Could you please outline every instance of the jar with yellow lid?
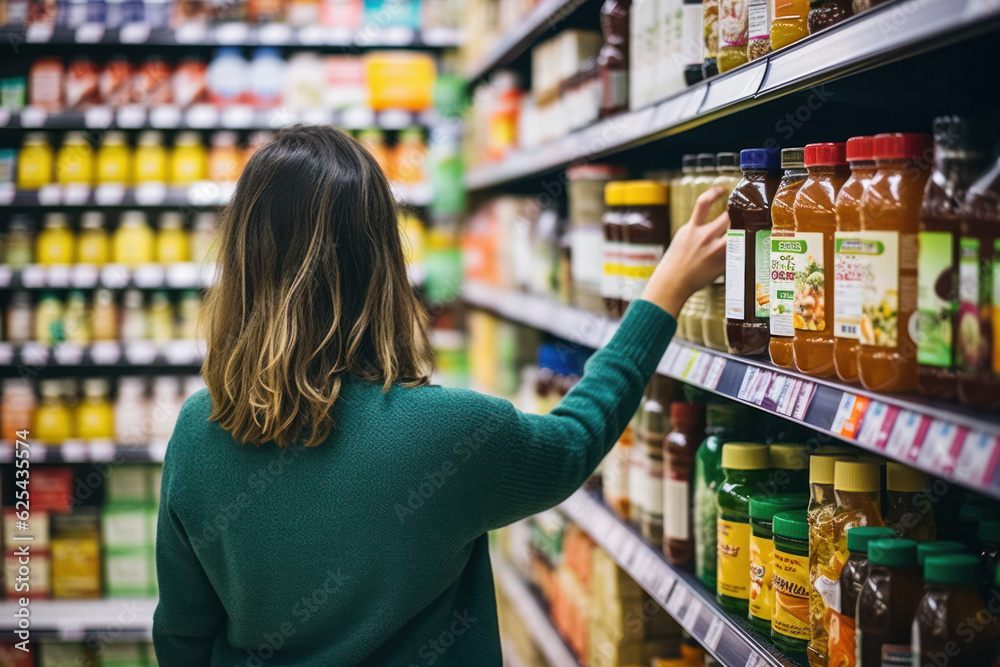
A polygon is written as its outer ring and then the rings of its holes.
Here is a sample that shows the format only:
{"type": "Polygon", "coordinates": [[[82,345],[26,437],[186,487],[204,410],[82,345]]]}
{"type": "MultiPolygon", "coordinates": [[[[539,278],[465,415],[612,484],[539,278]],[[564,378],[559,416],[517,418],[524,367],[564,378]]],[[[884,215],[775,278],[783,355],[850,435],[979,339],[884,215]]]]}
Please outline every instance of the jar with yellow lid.
{"type": "Polygon", "coordinates": [[[18,155],[17,168],[17,180],[18,188],[24,190],[38,190],[52,182],[54,152],[46,134],[39,132],[30,132],[25,137],[18,155]]]}
{"type": "Polygon", "coordinates": [[[77,239],[77,262],[82,263],[100,265],[104,264],[108,261],[110,253],[110,243],[109,236],[104,227],[104,214],[98,211],[87,211],[81,216],[80,229],[77,239]]]}
{"type": "Polygon", "coordinates": [[[930,496],[933,479],[930,475],[898,462],[888,461],[886,473],[886,484],[889,508],[885,518],[885,525],[895,530],[899,537],[912,539],[918,542],[927,542],[935,540],[937,529],[930,496]]]}
{"type": "Polygon", "coordinates": [[[623,192],[623,203],[625,210],[622,234],[624,248],[623,255],[624,291],[623,300],[625,306],[639,298],[665,250],[670,238],[670,226],[668,206],[668,187],[661,182],[650,180],[625,181],[623,192]]]}
{"type": "Polygon", "coordinates": [[[55,165],[57,182],[62,186],[75,185],[91,186],[94,179],[94,152],[92,147],[83,132],[68,132],[65,136],[62,144],[56,155],[55,165]]]}
{"type": "Polygon", "coordinates": [[[156,261],[163,263],[173,263],[190,261],[190,241],[189,236],[183,225],[183,219],[180,213],[176,211],[167,211],[161,217],[159,223],[159,230],[156,240],[156,261]]]}
{"type": "Polygon", "coordinates": [[[42,400],[34,412],[34,421],[31,436],[41,444],[58,445],[72,437],[72,413],[64,398],[62,380],[42,380],[41,385],[42,400]]]}
{"type": "Polygon", "coordinates": [[[36,239],[36,245],[35,256],[38,263],[47,266],[62,264],[69,264],[73,262],[76,240],[74,232],[69,228],[67,216],[62,213],[48,213],[45,217],[43,227],[36,239]]]}
{"type": "Polygon", "coordinates": [[[809,493],[809,471],[810,455],[807,447],[803,443],[772,443],[769,448],[773,487],[780,493],[809,493]]]}
{"type": "Polygon", "coordinates": [[[168,181],[168,154],[163,142],[162,134],[157,131],[147,131],[140,134],[138,140],[135,152],[135,182],[137,186],[152,183],[164,183],[168,181]]]}
{"type": "Polygon", "coordinates": [[[113,241],[113,262],[123,264],[132,267],[145,263],[154,262],[154,234],[147,223],[145,214],[140,211],[126,211],[123,215],[119,227],[115,233],[113,241]]]}
{"type": "Polygon", "coordinates": [[[111,184],[127,186],[132,185],[132,152],[126,141],[124,132],[111,131],[107,133],[97,152],[96,163],[97,174],[96,179],[97,184],[111,184]]]}
{"type": "Polygon", "coordinates": [[[724,480],[718,492],[717,585],[717,600],[725,609],[742,617],[747,617],[750,594],[750,562],[749,558],[751,530],[749,512],[750,497],[760,492],[760,484],[766,483],[769,466],[769,447],[760,443],[725,443],[722,452],[722,465],[724,480]]]}
{"type": "Polygon", "coordinates": [[[622,298],[624,294],[624,254],[625,246],[623,236],[625,221],[625,191],[626,181],[610,181],[605,186],[604,193],[606,210],[602,216],[602,226],[604,238],[603,249],[603,268],[600,289],[606,313],[611,317],[620,317],[624,310],[622,298]]]}
{"type": "Polygon", "coordinates": [[[174,146],[171,157],[170,180],[174,186],[187,186],[205,179],[207,171],[207,156],[205,148],[197,132],[180,132],[175,140],[174,146]]]}

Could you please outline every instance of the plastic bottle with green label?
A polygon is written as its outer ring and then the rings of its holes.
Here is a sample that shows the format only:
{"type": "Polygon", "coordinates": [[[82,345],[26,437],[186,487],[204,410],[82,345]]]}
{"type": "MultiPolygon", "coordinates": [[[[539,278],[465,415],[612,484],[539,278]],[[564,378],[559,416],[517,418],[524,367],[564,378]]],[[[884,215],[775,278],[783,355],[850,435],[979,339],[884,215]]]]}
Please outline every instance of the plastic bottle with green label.
{"type": "Polygon", "coordinates": [[[942,398],[953,396],[957,385],[954,348],[957,340],[958,279],[960,210],[969,187],[981,171],[980,156],[972,143],[972,133],[967,120],[956,116],[945,116],[934,119],[934,165],[924,193],[919,238],[917,340],[919,390],[926,395],[942,398]]]}
{"type": "Polygon", "coordinates": [[[717,551],[718,555],[717,590],[717,600],[727,611],[745,617],[748,612],[751,585],[750,572],[750,542],[751,532],[749,512],[749,497],[759,492],[759,485],[766,481],[769,462],[769,453],[766,445],[753,443],[728,443],[723,446],[722,457],[722,466],[725,477],[718,494],[717,551]]]}

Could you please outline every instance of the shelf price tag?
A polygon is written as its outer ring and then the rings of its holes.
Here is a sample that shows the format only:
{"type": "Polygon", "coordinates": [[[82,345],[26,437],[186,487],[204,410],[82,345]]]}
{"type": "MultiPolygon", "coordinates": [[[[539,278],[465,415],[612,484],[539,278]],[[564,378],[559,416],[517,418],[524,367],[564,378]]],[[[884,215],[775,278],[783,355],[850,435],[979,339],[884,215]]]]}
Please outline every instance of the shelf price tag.
{"type": "Polygon", "coordinates": [[[47,119],[47,113],[43,108],[32,106],[28,106],[21,111],[21,126],[25,128],[38,128],[43,126],[47,119]]]}
{"type": "Polygon", "coordinates": [[[261,27],[258,34],[259,41],[264,45],[275,45],[286,44],[291,41],[292,34],[292,30],[287,24],[279,23],[271,23],[261,27]]]}
{"type": "Polygon", "coordinates": [[[671,375],[677,378],[683,378],[684,374],[686,373],[694,354],[694,350],[687,347],[682,347],[670,370],[670,375],[671,375]]]}
{"type": "Polygon", "coordinates": [[[134,129],[142,127],[146,121],[146,112],[144,108],[138,105],[128,105],[119,109],[116,114],[116,122],[119,127],[129,129],[134,129]]]}
{"type": "Polygon", "coordinates": [[[865,397],[844,392],[842,396],[837,412],[830,427],[830,431],[843,437],[855,440],[860,425],[870,401],[865,397]]]}
{"type": "Polygon", "coordinates": [[[0,205],[4,205],[7,206],[12,204],[16,195],[16,188],[15,183],[10,182],[8,183],[0,183],[0,205]]]}
{"type": "Polygon", "coordinates": [[[113,365],[118,363],[121,355],[121,349],[119,344],[114,341],[99,341],[92,344],[90,350],[90,356],[95,365],[113,365]]]}
{"type": "Polygon", "coordinates": [[[716,651],[720,642],[723,632],[725,628],[725,624],[722,619],[718,617],[714,617],[711,622],[708,630],[705,636],[705,645],[712,651],[716,651]]]}
{"type": "Polygon", "coordinates": [[[689,633],[693,634],[701,613],[702,606],[698,600],[693,596],[691,596],[686,610],[684,615],[683,624],[688,628],[689,633]]]}
{"type": "Polygon", "coordinates": [[[51,40],[54,30],[54,23],[37,23],[29,25],[25,33],[25,41],[29,43],[45,43],[51,40]]]}
{"type": "Polygon", "coordinates": [[[230,45],[244,43],[247,39],[249,30],[247,23],[237,22],[229,22],[219,25],[215,30],[215,38],[221,45],[230,45]]]}
{"type": "Polygon", "coordinates": [[[680,619],[682,611],[689,597],[688,591],[682,586],[676,586],[667,603],[667,610],[676,620],[680,619]]]}
{"type": "Polygon", "coordinates": [[[163,286],[165,273],[163,266],[156,264],[143,264],[136,268],[133,279],[136,286],[140,288],[157,288],[163,286]]]}
{"type": "Polygon", "coordinates": [[[100,280],[102,285],[111,289],[120,289],[125,287],[128,283],[132,274],[126,266],[119,264],[110,264],[102,267],[100,271],[100,280]]]}
{"type": "Polygon", "coordinates": [[[24,344],[21,348],[21,358],[22,362],[30,366],[39,366],[43,365],[47,362],[49,351],[48,346],[37,342],[30,342],[24,344]]]}
{"type": "Polygon", "coordinates": [[[46,282],[48,286],[52,287],[61,288],[68,287],[71,281],[72,265],[66,264],[48,266],[46,282]]]}
{"type": "Polygon", "coordinates": [[[105,27],[103,23],[85,23],[77,28],[75,32],[75,42],[83,44],[92,44],[100,42],[103,38],[105,33],[105,27]]]}
{"type": "Polygon", "coordinates": [[[71,366],[79,365],[83,359],[84,348],[76,343],[68,342],[58,344],[54,349],[53,354],[55,359],[60,365],[71,366]]]}
{"type": "Polygon", "coordinates": [[[324,44],[324,30],[322,26],[314,25],[298,29],[297,39],[300,44],[310,46],[318,46],[324,44]]]}
{"type": "Polygon", "coordinates": [[[12,363],[14,356],[14,347],[10,343],[0,342],[0,365],[4,366],[8,366],[12,363]]]}
{"type": "Polygon", "coordinates": [[[798,421],[803,421],[810,405],[816,389],[815,383],[807,381],[802,381],[796,401],[795,407],[792,413],[792,418],[798,421]]]}
{"type": "Polygon", "coordinates": [[[794,409],[799,392],[802,384],[802,380],[788,377],[779,396],[775,410],[777,413],[789,417],[794,409]]]}
{"type": "Polygon", "coordinates": [[[154,362],[157,352],[156,347],[151,341],[134,341],[127,344],[125,350],[125,357],[130,364],[137,365],[147,365],[154,362]]]}
{"type": "Polygon", "coordinates": [[[203,42],[206,40],[208,31],[207,25],[202,22],[191,22],[178,27],[174,34],[175,41],[180,44],[189,44],[203,42]]]}
{"type": "Polygon", "coordinates": [[[194,288],[199,287],[200,279],[199,265],[192,262],[186,262],[168,265],[166,273],[166,285],[173,288],[194,288]]]}
{"type": "Polygon", "coordinates": [[[757,653],[751,652],[747,659],[744,667],[763,667],[766,663],[764,659],[757,653]]]}
{"type": "Polygon", "coordinates": [[[713,355],[706,353],[699,352],[696,356],[689,373],[686,379],[695,384],[701,385],[704,384],[706,376],[708,372],[713,359],[713,355]]]}
{"type": "Polygon", "coordinates": [[[137,204],[144,206],[157,206],[161,205],[165,202],[167,195],[167,188],[165,183],[159,182],[147,182],[138,185],[135,191],[135,196],[137,204]]]}
{"type": "Polygon", "coordinates": [[[776,373],[772,378],[760,405],[764,409],[769,411],[776,412],[782,396],[785,391],[787,386],[793,382],[791,378],[776,373]]]}
{"type": "Polygon", "coordinates": [[[105,106],[94,106],[86,110],[84,114],[84,126],[89,129],[103,129],[110,126],[114,118],[113,110],[109,107],[105,106]]]}
{"type": "Polygon", "coordinates": [[[109,440],[93,440],[88,443],[89,455],[90,460],[97,462],[105,462],[115,460],[116,448],[113,442],[109,440]]]}
{"type": "Polygon", "coordinates": [[[760,406],[765,397],[773,376],[773,372],[765,370],[760,370],[750,393],[749,399],[751,403],[760,406]]]}
{"type": "Polygon", "coordinates": [[[56,184],[48,184],[38,190],[38,201],[40,206],[54,206],[59,204],[62,199],[62,187],[56,184]]]}
{"type": "Polygon", "coordinates": [[[91,190],[88,185],[76,183],[77,184],[67,184],[63,190],[62,194],[63,198],[63,202],[67,205],[80,206],[86,204],[90,198],[91,190]]]}
{"type": "Polygon", "coordinates": [[[149,115],[149,122],[152,127],[159,129],[172,129],[179,126],[182,118],[182,113],[180,107],[173,105],[163,105],[151,109],[149,115]]]}
{"type": "Polygon", "coordinates": [[[961,449],[953,475],[960,480],[976,484],[987,484],[992,478],[997,464],[999,451],[997,445],[1000,440],[996,437],[978,432],[970,432],[966,437],[961,449]]]}
{"type": "Polygon", "coordinates": [[[10,286],[13,276],[13,272],[9,264],[0,264],[0,288],[6,288],[10,286]]]}
{"type": "Polygon", "coordinates": [[[880,431],[888,413],[887,405],[879,401],[871,401],[862,419],[861,424],[855,439],[859,443],[868,447],[875,447],[878,437],[880,431]]]}
{"type": "Polygon", "coordinates": [[[21,283],[26,288],[39,288],[45,286],[46,271],[44,266],[36,264],[32,264],[24,267],[21,272],[21,283]]]}
{"type": "Polygon", "coordinates": [[[928,428],[922,446],[916,453],[917,462],[928,467],[941,470],[944,474],[950,474],[953,470],[958,457],[959,451],[964,441],[967,430],[958,427],[954,424],[943,420],[933,420],[928,428]]]}
{"type": "Polygon", "coordinates": [[[919,451],[931,421],[924,416],[909,410],[904,410],[898,415],[885,447],[886,454],[892,458],[901,459],[909,458],[915,459],[919,451]]]}
{"type": "Polygon", "coordinates": [[[87,460],[87,448],[84,442],[80,440],[65,440],[60,447],[60,455],[64,462],[71,463],[79,463],[87,460]]]}
{"type": "Polygon", "coordinates": [[[389,109],[379,113],[378,118],[378,126],[387,130],[396,130],[405,128],[413,123],[413,115],[409,112],[405,110],[395,109],[389,109]]]}
{"type": "Polygon", "coordinates": [[[185,114],[185,122],[191,127],[197,129],[208,129],[213,127],[218,124],[219,114],[217,109],[213,106],[208,104],[200,103],[191,106],[185,114]]]}
{"type": "Polygon", "coordinates": [[[150,34],[150,25],[146,23],[133,22],[122,25],[119,32],[119,41],[124,44],[139,44],[148,41],[150,34]]]}
{"type": "Polygon", "coordinates": [[[221,115],[221,125],[226,128],[231,129],[243,129],[248,128],[253,124],[254,118],[254,108],[249,105],[242,104],[235,105],[224,110],[221,115]]]}
{"type": "Polygon", "coordinates": [[[757,367],[748,367],[745,373],[739,390],[738,391],[737,398],[741,400],[748,401],[754,386],[759,370],[757,367]]]}
{"type": "Polygon", "coordinates": [[[98,206],[118,206],[122,204],[124,200],[126,191],[124,185],[120,183],[107,183],[96,186],[94,198],[98,206]]]}

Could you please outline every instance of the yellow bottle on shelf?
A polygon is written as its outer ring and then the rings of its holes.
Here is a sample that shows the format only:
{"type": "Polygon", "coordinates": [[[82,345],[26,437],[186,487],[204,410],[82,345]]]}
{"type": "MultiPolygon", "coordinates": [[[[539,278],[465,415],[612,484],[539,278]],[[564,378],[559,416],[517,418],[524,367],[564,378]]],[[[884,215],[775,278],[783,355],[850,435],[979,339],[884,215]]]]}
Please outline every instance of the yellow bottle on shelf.
{"type": "Polygon", "coordinates": [[[198,132],[181,132],[176,138],[171,158],[170,181],[175,186],[187,186],[206,178],[207,162],[207,153],[198,132]]]}
{"type": "Polygon", "coordinates": [[[68,132],[65,136],[62,145],[56,155],[55,168],[57,181],[61,186],[74,185],[82,185],[89,186],[93,184],[94,168],[94,150],[83,132],[68,132]]]}
{"type": "Polygon", "coordinates": [[[92,323],[88,315],[87,301],[82,291],[74,290],[68,295],[66,307],[63,319],[63,327],[66,341],[85,345],[90,344],[93,338],[92,323]]]}
{"type": "Polygon", "coordinates": [[[17,169],[17,183],[19,189],[28,190],[37,190],[52,182],[54,155],[53,150],[45,133],[33,132],[26,135],[19,153],[17,169]]]}
{"type": "Polygon", "coordinates": [[[98,211],[88,211],[81,216],[80,230],[77,240],[77,250],[76,259],[77,263],[101,265],[108,262],[110,241],[104,226],[104,215],[98,211]]]}
{"type": "Polygon", "coordinates": [[[139,211],[128,211],[123,214],[121,223],[115,233],[113,241],[113,262],[133,267],[140,264],[153,262],[155,241],[153,232],[147,224],[145,213],[139,211]]]}
{"type": "Polygon", "coordinates": [[[76,240],[74,232],[69,229],[67,215],[60,213],[50,213],[45,216],[43,228],[36,238],[36,260],[39,264],[47,266],[73,263],[76,240]]]}
{"type": "Polygon", "coordinates": [[[175,322],[173,307],[166,292],[156,291],[151,294],[148,315],[148,327],[150,340],[159,342],[171,340],[174,334],[175,322]]]}
{"type": "Polygon", "coordinates": [[[164,263],[190,262],[190,242],[189,235],[183,227],[183,219],[180,213],[175,211],[170,211],[163,214],[160,219],[160,227],[156,241],[156,261],[164,263]]]}
{"type": "Polygon", "coordinates": [[[96,160],[97,174],[96,181],[98,185],[107,184],[118,184],[129,187],[132,183],[132,151],[126,142],[125,133],[112,131],[106,134],[104,140],[98,150],[96,160]]]}
{"type": "Polygon", "coordinates": [[[32,432],[32,437],[42,444],[57,445],[72,437],[72,418],[70,410],[64,399],[62,381],[56,380],[42,380],[41,385],[42,400],[35,411],[32,432]]]}
{"type": "Polygon", "coordinates": [[[54,344],[63,340],[63,317],[64,311],[62,303],[54,293],[44,293],[41,297],[35,310],[34,331],[35,340],[44,344],[54,344]]]}
{"type": "Polygon", "coordinates": [[[199,263],[213,263],[216,255],[214,241],[216,230],[216,214],[211,211],[203,211],[196,216],[193,229],[190,236],[191,240],[190,244],[192,261],[199,263]]]}
{"type": "Polygon", "coordinates": [[[118,310],[112,291],[105,289],[98,289],[94,294],[94,302],[92,312],[92,333],[95,341],[113,341],[119,339],[119,331],[118,310]]]}
{"type": "Polygon", "coordinates": [[[163,142],[162,134],[157,131],[147,131],[140,134],[135,151],[135,186],[151,183],[164,183],[168,181],[168,154],[163,142]]]}
{"type": "Polygon", "coordinates": [[[112,405],[108,397],[109,389],[107,380],[100,378],[90,378],[83,382],[84,398],[75,410],[75,432],[77,437],[85,439],[114,439],[114,417],[112,405]]]}

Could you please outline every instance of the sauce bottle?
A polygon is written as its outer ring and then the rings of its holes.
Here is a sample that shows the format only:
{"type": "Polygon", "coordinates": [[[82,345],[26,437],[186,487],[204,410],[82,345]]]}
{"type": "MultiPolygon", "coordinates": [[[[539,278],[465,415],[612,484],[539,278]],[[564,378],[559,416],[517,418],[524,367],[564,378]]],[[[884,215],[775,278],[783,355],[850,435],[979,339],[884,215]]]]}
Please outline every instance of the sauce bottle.
{"type": "Polygon", "coordinates": [[[35,255],[38,263],[45,266],[61,264],[69,264],[73,262],[76,243],[75,233],[69,229],[67,215],[60,213],[49,213],[45,216],[43,228],[37,236],[35,255]]]}
{"type": "Polygon", "coordinates": [[[74,290],[68,294],[64,317],[64,325],[65,337],[67,341],[84,345],[89,344],[93,339],[90,319],[88,316],[86,299],[82,291],[74,290]]]}
{"type": "MultiPolygon", "coordinates": [[[[751,526],[750,551],[750,584],[748,618],[750,624],[765,634],[770,631],[774,601],[773,577],[774,573],[774,549],[772,525],[775,515],[788,510],[801,510],[803,525],[807,528],[802,538],[807,548],[808,530],[805,515],[805,510],[809,499],[807,494],[754,495],[749,500],[749,514],[751,526]]],[[[807,560],[802,571],[808,572],[807,560]]]]}
{"type": "Polygon", "coordinates": [[[132,154],[128,146],[123,132],[113,131],[107,133],[96,154],[96,184],[112,184],[124,186],[132,185],[132,154]]]}
{"type": "Polygon", "coordinates": [[[808,23],[808,16],[810,9],[808,0],[775,0],[770,32],[771,50],[777,50],[798,41],[809,34],[808,23]]]}
{"type": "Polygon", "coordinates": [[[600,287],[605,310],[609,317],[621,317],[624,311],[621,295],[624,277],[622,273],[624,248],[622,231],[624,226],[625,181],[611,181],[605,185],[605,201],[606,209],[602,216],[602,225],[604,237],[603,252],[603,269],[600,287]]]}
{"type": "Polygon", "coordinates": [[[76,437],[87,439],[114,439],[114,418],[113,409],[108,397],[109,389],[107,380],[102,378],[89,378],[83,381],[84,398],[75,411],[75,431],[76,437]]]}
{"type": "Polygon", "coordinates": [[[910,319],[916,311],[918,234],[922,197],[929,174],[931,143],[927,135],[894,133],[875,136],[873,152],[878,170],[862,197],[860,242],[858,250],[867,279],[862,290],[862,311],[858,362],[860,379],[865,388],[875,391],[904,392],[915,390],[917,377],[916,345],[910,334],[910,319]]]}
{"type": "Polygon", "coordinates": [[[624,262],[624,308],[640,296],[664,252],[670,238],[669,217],[667,208],[668,196],[667,186],[652,180],[627,181],[624,190],[624,203],[627,208],[622,235],[625,243],[624,262]]]}
{"type": "Polygon", "coordinates": [[[163,144],[162,134],[157,131],[145,131],[140,134],[138,139],[134,157],[135,163],[135,181],[137,186],[148,183],[164,183],[168,181],[168,157],[166,149],[163,144]]]}
{"type": "Polygon", "coordinates": [[[159,223],[159,231],[156,238],[156,261],[162,263],[171,263],[186,262],[190,260],[190,246],[189,235],[183,227],[183,219],[180,213],[176,211],[167,211],[161,217],[159,223]]]}
{"type": "Polygon", "coordinates": [[[912,630],[913,662],[914,667],[937,667],[945,656],[948,664],[963,665],[991,665],[995,656],[995,647],[1000,634],[995,617],[988,612],[987,606],[977,587],[978,581],[977,559],[968,553],[929,556],[922,567],[925,581],[924,595],[917,606],[912,630]]]}
{"type": "Polygon", "coordinates": [[[893,529],[900,537],[912,539],[918,542],[929,542],[935,539],[937,530],[930,493],[933,481],[930,475],[893,461],[887,462],[886,481],[889,508],[885,518],[885,525],[893,529]]]}
{"type": "Polygon", "coordinates": [[[62,382],[58,380],[44,380],[40,382],[42,400],[35,411],[33,427],[31,433],[32,437],[42,444],[59,445],[64,441],[72,437],[72,414],[64,399],[62,382]]]}
{"type": "Polygon", "coordinates": [[[145,214],[140,211],[126,211],[123,215],[120,224],[113,237],[113,262],[123,264],[132,267],[154,261],[154,235],[147,223],[145,214]]]}
{"type": "Polygon", "coordinates": [[[740,156],[743,178],[733,192],[728,201],[731,226],[727,235],[726,280],[726,333],[731,353],[747,356],[759,356],[767,353],[769,342],[769,303],[771,204],[779,182],[780,150],[776,148],[744,149],[740,156]]]}
{"type": "Polygon", "coordinates": [[[912,664],[911,632],[915,609],[921,598],[920,574],[917,565],[917,542],[905,539],[880,539],[871,541],[868,546],[869,575],[858,596],[856,619],[856,637],[858,664],[864,667],[871,665],[912,664]]]}
{"type": "Polygon", "coordinates": [[[26,134],[19,152],[17,163],[17,185],[20,190],[38,190],[52,182],[54,155],[46,134],[38,132],[31,132],[26,134]]]}
{"type": "Polygon", "coordinates": [[[57,182],[62,186],[73,185],[79,185],[90,186],[93,181],[93,166],[94,156],[92,147],[83,132],[68,132],[64,138],[62,145],[56,155],[55,165],[57,182]]]}
{"type": "Polygon", "coordinates": [[[719,32],[719,0],[703,0],[704,61],[702,69],[703,78],[708,78],[717,75],[719,72],[717,59],[720,39],[719,32]]]}
{"type": "Polygon", "coordinates": [[[834,236],[836,229],[835,203],[838,192],[849,176],[844,143],[808,144],[805,149],[805,164],[810,176],[797,193],[793,208],[795,222],[794,257],[795,268],[794,329],[793,345],[795,366],[800,372],[820,377],[828,377],[834,374],[832,327],[827,319],[834,314],[835,298],[832,281],[826,282],[827,268],[832,269],[834,260],[834,236]]]}
{"type": "Polygon", "coordinates": [[[718,15],[719,48],[717,56],[718,71],[722,73],[735,68],[747,62],[747,48],[749,24],[748,19],[748,0],[727,0],[719,2],[718,15]]]}
{"type": "Polygon", "coordinates": [[[694,552],[692,498],[692,472],[697,451],[705,432],[705,405],[699,403],[673,402],[670,407],[671,431],[667,434],[663,444],[664,456],[664,522],[663,551],[673,565],[690,571],[693,567],[694,552]]]}
{"type": "Polygon", "coordinates": [[[858,378],[858,365],[863,277],[861,269],[861,256],[857,254],[861,222],[860,213],[862,196],[876,172],[873,154],[873,137],[862,136],[849,139],[846,143],[846,156],[851,168],[851,175],[840,190],[835,201],[837,226],[834,243],[834,277],[833,286],[834,298],[834,366],[838,377],[845,382],[856,382],[858,378]]]}
{"type": "MultiPolygon", "coordinates": [[[[701,320],[705,310],[707,297],[710,287],[705,287],[695,293],[690,297],[682,308],[678,318],[678,334],[682,339],[698,343],[702,338],[701,320]]],[[[717,175],[716,168],[716,154],[702,153],[697,155],[697,163],[696,174],[691,186],[690,197],[692,211],[698,197],[710,188],[717,175]]]]}
{"type": "Polygon", "coordinates": [[[960,223],[960,211],[969,187],[980,172],[980,157],[971,145],[971,132],[967,120],[955,116],[947,116],[934,119],[934,164],[923,197],[919,237],[917,338],[918,380],[921,393],[940,398],[954,396],[957,386],[954,349],[958,338],[957,325],[959,244],[957,239],[960,223]]]}
{"type": "Polygon", "coordinates": [[[640,423],[638,443],[641,460],[640,469],[635,472],[644,478],[639,485],[640,526],[642,535],[647,542],[658,545],[664,542],[664,439],[671,426],[666,415],[669,403],[671,380],[659,375],[654,375],[649,385],[648,397],[643,406],[643,418],[640,423]]]}
{"type": "Polygon", "coordinates": [[[810,592],[809,581],[809,526],[807,512],[803,510],[788,510],[775,515],[773,521],[774,544],[773,559],[773,578],[774,599],[771,624],[771,637],[776,646],[789,653],[802,654],[805,650],[810,634],[808,619],[808,609],[810,592]]]}
{"type": "Polygon", "coordinates": [[[795,222],[793,208],[796,195],[807,177],[804,161],[804,148],[789,148],[781,150],[781,165],[784,173],[771,206],[772,222],[770,264],[769,304],[770,309],[769,328],[770,335],[769,352],[772,363],[780,367],[791,368],[794,363],[792,340],[794,335],[793,314],[795,267],[795,255],[788,250],[793,247],[790,243],[795,235],[795,222]]]}
{"type": "Polygon", "coordinates": [[[750,409],[738,404],[728,402],[719,404],[709,403],[706,408],[706,436],[700,447],[696,449],[694,464],[694,528],[695,574],[711,591],[717,587],[717,516],[718,512],[717,493],[724,479],[721,463],[723,443],[733,441],[753,431],[754,416],[750,409]]]}
{"type": "Polygon", "coordinates": [[[101,265],[107,262],[109,258],[109,248],[110,244],[109,237],[104,227],[104,215],[98,211],[87,211],[81,216],[80,231],[77,241],[77,261],[81,263],[101,265]]]}
{"type": "Polygon", "coordinates": [[[997,405],[1000,400],[1000,346],[996,338],[1000,333],[1000,294],[993,289],[991,275],[1000,275],[1000,253],[995,252],[1000,238],[1000,159],[996,164],[970,187],[961,211],[959,275],[959,316],[957,350],[959,377],[958,393],[961,400],[968,405],[980,408],[997,405]]]}
{"type": "Polygon", "coordinates": [[[727,611],[743,617],[747,616],[750,591],[749,556],[750,543],[749,498],[759,491],[758,485],[766,480],[769,461],[767,447],[761,444],[749,443],[728,443],[723,446],[722,461],[724,480],[718,492],[718,549],[717,600],[727,611]]]}
{"type": "Polygon", "coordinates": [[[835,604],[831,611],[829,626],[829,640],[828,644],[829,658],[828,664],[840,667],[853,667],[857,664],[856,659],[855,622],[857,599],[869,572],[868,554],[868,544],[874,540],[892,538],[897,536],[892,529],[884,527],[865,526],[850,529],[847,534],[847,544],[850,555],[841,572],[837,585],[839,594],[833,597],[835,604]]]}
{"type": "Polygon", "coordinates": [[[629,71],[629,13],[631,0],[605,0],[600,9],[600,25],[604,41],[598,56],[598,65],[600,76],[602,94],[600,104],[600,117],[607,117],[628,109],[629,71]]]}

